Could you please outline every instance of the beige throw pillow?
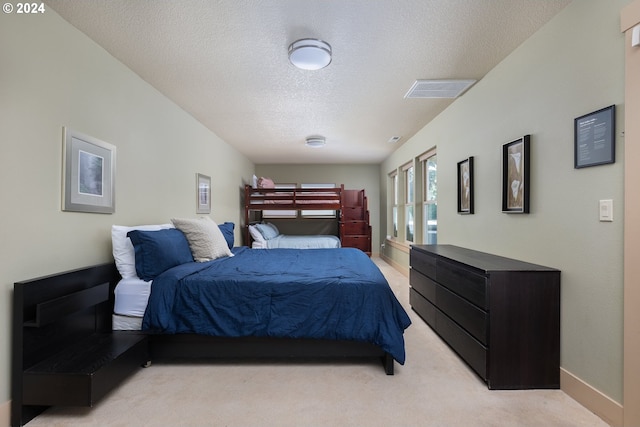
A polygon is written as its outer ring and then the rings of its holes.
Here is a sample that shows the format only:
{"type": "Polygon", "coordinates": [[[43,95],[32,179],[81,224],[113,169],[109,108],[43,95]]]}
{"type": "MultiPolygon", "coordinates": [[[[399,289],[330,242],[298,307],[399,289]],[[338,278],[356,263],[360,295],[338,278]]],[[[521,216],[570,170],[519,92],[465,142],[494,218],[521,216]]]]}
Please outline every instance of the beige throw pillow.
{"type": "Polygon", "coordinates": [[[210,217],[203,217],[196,219],[188,219],[174,218],[171,220],[175,227],[184,233],[189,244],[194,259],[198,262],[203,262],[233,255],[229,249],[225,239],[217,224],[210,217]]]}

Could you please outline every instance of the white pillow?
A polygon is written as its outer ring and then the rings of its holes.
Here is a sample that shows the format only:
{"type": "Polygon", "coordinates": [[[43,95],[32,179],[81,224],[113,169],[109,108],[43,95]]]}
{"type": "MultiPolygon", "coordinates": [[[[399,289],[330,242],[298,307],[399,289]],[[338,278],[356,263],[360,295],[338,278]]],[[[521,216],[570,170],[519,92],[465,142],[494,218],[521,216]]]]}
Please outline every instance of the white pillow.
{"type": "Polygon", "coordinates": [[[123,279],[127,279],[132,278],[139,279],[136,272],[135,261],[135,254],[133,245],[127,235],[128,232],[134,230],[155,231],[163,229],[174,228],[173,224],[162,224],[158,225],[149,225],[127,226],[112,225],[112,250],[114,259],[118,270],[123,279]]]}
{"type": "Polygon", "coordinates": [[[173,218],[172,222],[174,226],[185,234],[195,261],[200,262],[208,261],[223,257],[233,256],[223,235],[217,224],[209,217],[204,217],[197,219],[185,219],[173,218]]]}
{"type": "Polygon", "coordinates": [[[249,232],[252,238],[255,242],[266,242],[263,235],[262,234],[255,225],[249,225],[249,232]]]}

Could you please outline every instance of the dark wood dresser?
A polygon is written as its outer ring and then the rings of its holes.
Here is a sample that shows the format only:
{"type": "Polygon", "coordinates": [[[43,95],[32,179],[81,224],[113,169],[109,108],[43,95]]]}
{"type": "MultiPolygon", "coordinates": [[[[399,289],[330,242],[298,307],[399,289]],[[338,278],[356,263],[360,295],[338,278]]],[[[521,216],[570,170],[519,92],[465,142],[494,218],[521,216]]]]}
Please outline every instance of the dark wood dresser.
{"type": "Polygon", "coordinates": [[[410,252],[410,303],[413,309],[487,384],[490,389],[548,389],[560,387],[560,270],[450,245],[413,245],[410,252]]]}

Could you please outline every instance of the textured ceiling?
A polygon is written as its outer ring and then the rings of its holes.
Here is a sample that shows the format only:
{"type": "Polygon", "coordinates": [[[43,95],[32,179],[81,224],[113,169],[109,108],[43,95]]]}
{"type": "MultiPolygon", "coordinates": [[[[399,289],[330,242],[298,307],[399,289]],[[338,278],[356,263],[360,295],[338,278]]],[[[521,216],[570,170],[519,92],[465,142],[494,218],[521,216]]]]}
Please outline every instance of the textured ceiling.
{"type": "Polygon", "coordinates": [[[224,140],[242,152],[255,163],[378,163],[435,117],[453,101],[449,99],[405,99],[404,95],[417,79],[479,79],[568,4],[568,0],[96,0],[47,0],[46,4],[224,140]],[[316,71],[301,71],[288,63],[287,48],[294,40],[311,37],[327,41],[333,48],[333,61],[327,68],[316,71]],[[328,143],[322,149],[304,146],[305,137],[322,134],[328,143]],[[403,136],[394,146],[387,141],[393,136],[403,136]]]}

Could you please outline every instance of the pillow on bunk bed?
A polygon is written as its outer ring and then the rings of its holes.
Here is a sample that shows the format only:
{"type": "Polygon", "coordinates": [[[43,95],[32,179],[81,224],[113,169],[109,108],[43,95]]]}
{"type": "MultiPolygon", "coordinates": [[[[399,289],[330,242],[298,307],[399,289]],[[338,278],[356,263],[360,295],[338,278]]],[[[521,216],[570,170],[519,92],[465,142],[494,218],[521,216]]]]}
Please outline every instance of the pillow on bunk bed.
{"type": "Polygon", "coordinates": [[[183,232],[174,228],[169,228],[155,231],[133,230],[128,232],[127,235],[131,240],[135,251],[135,265],[137,274],[142,280],[147,281],[152,280],[160,274],[172,267],[194,261],[189,245],[183,232]]]}
{"type": "Polygon", "coordinates": [[[185,235],[194,258],[198,262],[203,262],[212,260],[223,257],[233,256],[222,232],[215,222],[210,217],[203,217],[198,219],[182,219],[176,218],[172,219],[172,223],[185,235]]]}
{"type": "Polygon", "coordinates": [[[281,234],[280,233],[278,229],[274,224],[270,223],[259,223],[261,224],[256,224],[256,226],[260,233],[261,233],[265,240],[269,240],[274,238],[281,234]]]}
{"type": "Polygon", "coordinates": [[[223,224],[219,224],[218,227],[222,233],[227,243],[228,249],[232,249],[234,245],[234,228],[235,224],[232,222],[224,222],[223,224]]]}
{"type": "Polygon", "coordinates": [[[136,272],[135,257],[134,248],[131,241],[127,235],[129,231],[137,230],[154,231],[163,229],[174,228],[173,224],[167,223],[168,224],[150,225],[124,226],[116,225],[112,225],[112,251],[116,266],[123,279],[135,278],[139,278],[136,272]]]}
{"type": "Polygon", "coordinates": [[[258,229],[256,225],[249,225],[249,232],[252,238],[255,242],[263,243],[266,242],[266,241],[261,233],[258,229]]]}
{"type": "Polygon", "coordinates": [[[274,181],[272,179],[264,177],[261,177],[258,181],[258,188],[272,189],[276,188],[274,181]]]}

